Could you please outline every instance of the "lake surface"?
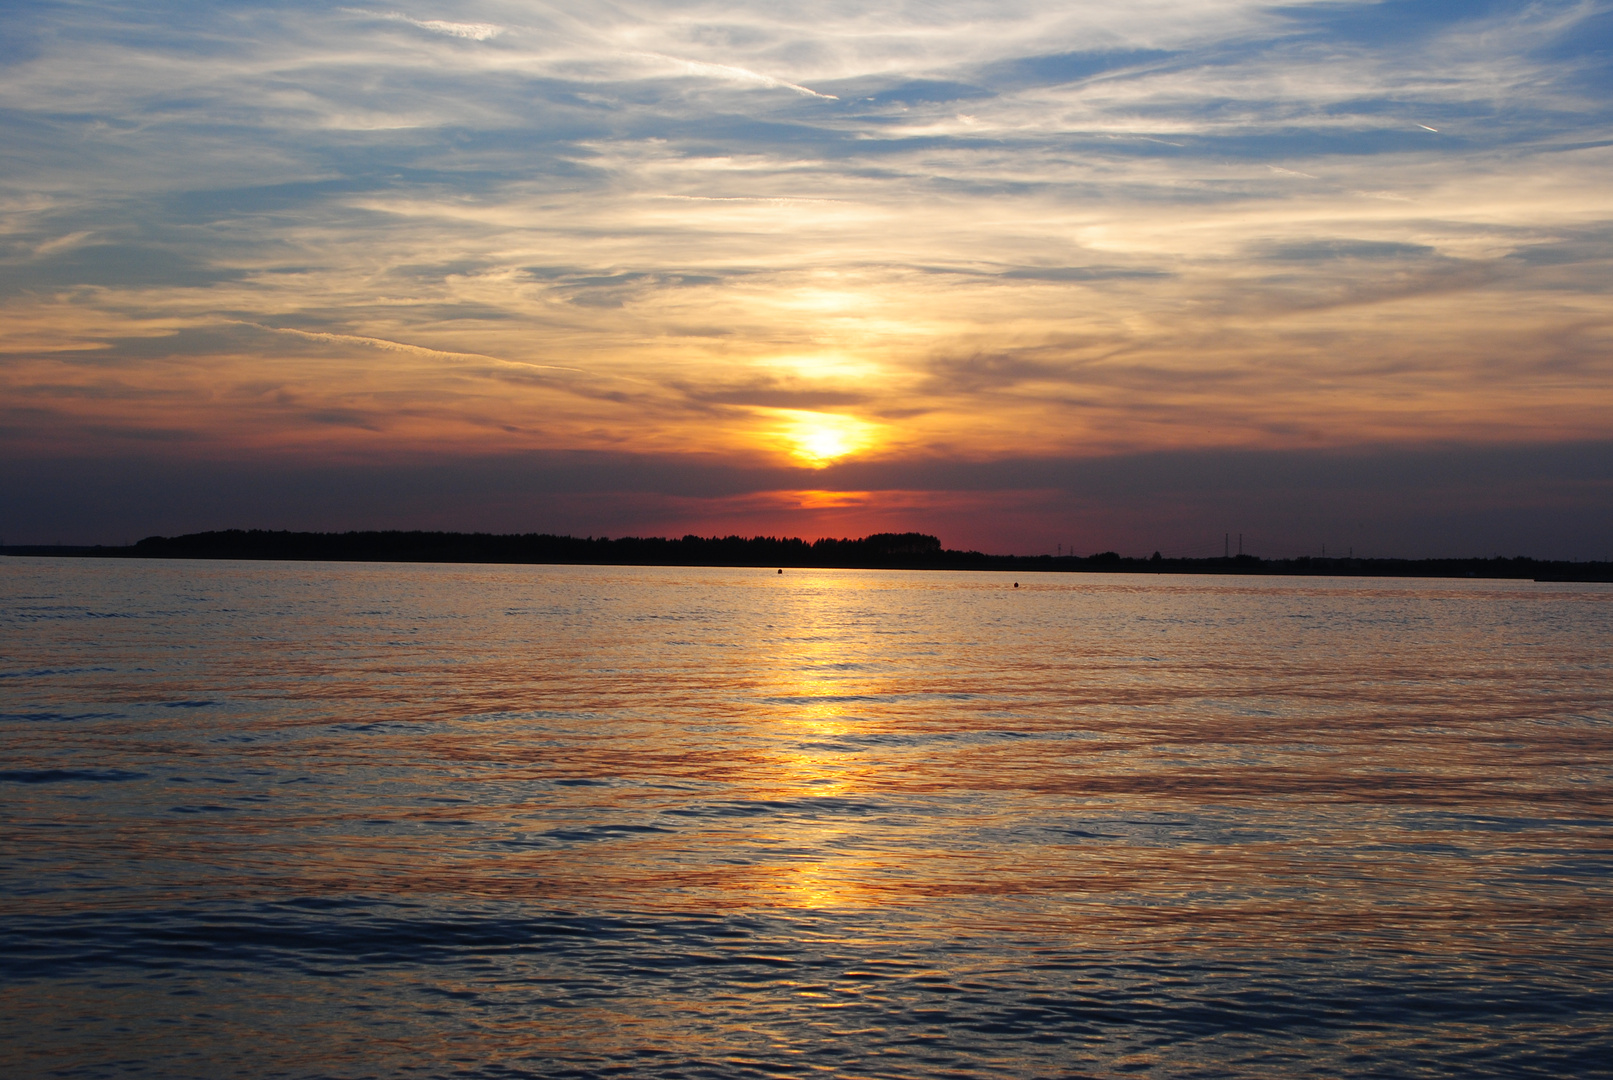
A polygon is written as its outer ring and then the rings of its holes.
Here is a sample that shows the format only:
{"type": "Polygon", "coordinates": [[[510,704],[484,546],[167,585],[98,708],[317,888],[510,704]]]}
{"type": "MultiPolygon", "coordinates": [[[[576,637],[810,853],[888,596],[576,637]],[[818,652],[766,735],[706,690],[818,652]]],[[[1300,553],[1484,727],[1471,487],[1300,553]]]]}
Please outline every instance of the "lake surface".
{"type": "Polygon", "coordinates": [[[1149,577],[970,573],[660,568],[140,562],[0,559],[0,1071],[15,1077],[540,1077],[1609,1076],[1613,1048],[1613,587],[1505,582],[1149,577]]]}

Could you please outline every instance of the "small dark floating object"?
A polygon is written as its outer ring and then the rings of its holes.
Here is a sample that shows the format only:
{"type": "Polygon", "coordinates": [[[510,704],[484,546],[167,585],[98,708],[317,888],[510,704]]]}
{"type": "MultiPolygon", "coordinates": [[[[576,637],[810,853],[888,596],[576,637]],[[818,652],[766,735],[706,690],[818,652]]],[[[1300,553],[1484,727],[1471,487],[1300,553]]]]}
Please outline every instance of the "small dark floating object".
{"type": "Polygon", "coordinates": [[[781,567],[778,571],[778,575],[782,575],[783,571],[781,567]]]}
{"type": "Polygon", "coordinates": [[[1019,583],[1015,582],[1012,586],[1017,589],[1019,587],[1019,583]]]}

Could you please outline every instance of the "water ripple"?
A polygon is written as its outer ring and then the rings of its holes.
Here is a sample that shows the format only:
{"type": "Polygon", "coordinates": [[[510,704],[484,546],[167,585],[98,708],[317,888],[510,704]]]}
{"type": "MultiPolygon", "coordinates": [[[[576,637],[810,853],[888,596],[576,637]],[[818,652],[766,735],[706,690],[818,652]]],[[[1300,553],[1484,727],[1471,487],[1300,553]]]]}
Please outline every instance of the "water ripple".
{"type": "Polygon", "coordinates": [[[1613,1058],[1613,589],[1511,582],[1035,578],[1015,593],[993,574],[685,569],[134,563],[13,558],[0,567],[6,706],[0,714],[0,1037],[8,1076],[467,1077],[1592,1076],[1613,1058]]]}

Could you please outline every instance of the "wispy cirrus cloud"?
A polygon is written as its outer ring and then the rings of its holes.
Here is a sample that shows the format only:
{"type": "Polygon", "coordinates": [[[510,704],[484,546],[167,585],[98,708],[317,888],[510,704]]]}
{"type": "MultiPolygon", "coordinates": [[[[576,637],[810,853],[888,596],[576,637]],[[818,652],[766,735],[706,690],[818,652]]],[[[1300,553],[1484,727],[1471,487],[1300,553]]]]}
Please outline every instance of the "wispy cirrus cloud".
{"type": "MultiPolygon", "coordinates": [[[[30,5],[16,16],[0,78],[8,167],[0,181],[0,392],[34,410],[7,429],[15,444],[107,429],[112,388],[167,403],[205,443],[300,446],[300,416],[364,416],[364,425],[322,427],[316,442],[382,457],[403,447],[612,448],[791,460],[780,409],[878,429],[860,455],[887,460],[1208,447],[1343,446],[1366,442],[1589,437],[1612,406],[1613,77],[1605,69],[1613,6],[1600,0],[1503,0],[1479,6],[1338,0],[1277,6],[1246,0],[1141,0],[1131,5],[952,1],[876,11],[858,3],[674,4],[642,0],[573,8],[488,1],[447,10],[251,5],[177,15],[162,5],[30,5]],[[282,430],[266,382],[295,387],[282,430]],[[214,349],[148,350],[167,335],[214,349]]],[[[118,423],[131,429],[162,415],[131,407],[118,423]]]]}
{"type": "Polygon", "coordinates": [[[823,94],[804,86],[743,68],[730,65],[682,59],[655,53],[645,53],[641,56],[647,60],[668,65],[675,71],[692,76],[745,85],[787,89],[803,96],[828,100],[839,100],[835,95],[823,94]]]}
{"type": "Polygon", "coordinates": [[[439,19],[420,19],[398,12],[372,12],[361,9],[349,9],[357,13],[405,23],[434,33],[477,41],[488,41],[506,32],[506,27],[494,23],[472,22],[458,22],[439,19]]]}

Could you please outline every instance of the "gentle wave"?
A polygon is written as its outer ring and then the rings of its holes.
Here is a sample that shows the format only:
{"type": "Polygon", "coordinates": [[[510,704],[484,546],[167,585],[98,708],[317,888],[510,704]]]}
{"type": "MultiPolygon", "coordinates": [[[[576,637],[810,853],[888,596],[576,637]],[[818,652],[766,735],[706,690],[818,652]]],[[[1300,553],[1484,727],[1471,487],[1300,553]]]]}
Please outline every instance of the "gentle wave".
{"type": "Polygon", "coordinates": [[[1142,578],[934,573],[633,568],[140,563],[11,558],[0,565],[0,642],[9,675],[0,720],[0,1027],[8,1076],[379,1076],[1523,1076],[1606,1075],[1613,1043],[1613,588],[1526,583],[1142,578]]]}

